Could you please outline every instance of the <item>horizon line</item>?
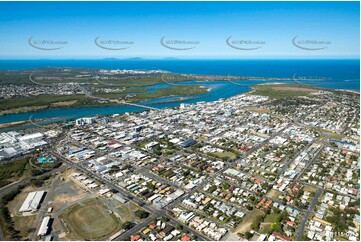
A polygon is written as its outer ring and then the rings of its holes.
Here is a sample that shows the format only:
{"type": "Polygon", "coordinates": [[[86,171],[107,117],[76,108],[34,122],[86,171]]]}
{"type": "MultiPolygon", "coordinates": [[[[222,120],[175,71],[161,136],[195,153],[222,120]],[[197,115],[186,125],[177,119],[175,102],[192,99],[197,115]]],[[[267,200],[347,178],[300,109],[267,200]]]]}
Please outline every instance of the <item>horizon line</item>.
{"type": "Polygon", "coordinates": [[[360,57],[334,57],[330,58],[314,57],[294,58],[292,57],[276,58],[278,57],[270,58],[272,57],[262,58],[225,58],[221,57],[213,58],[185,58],[167,57],[159,58],[155,57],[149,58],[138,57],[120,58],[105,57],[103,58],[48,58],[0,58],[1,61],[8,60],[51,60],[49,61],[56,60],[118,60],[122,61],[127,60],[131,61],[132,60],[163,60],[167,61],[180,60],[360,60],[360,57]]]}

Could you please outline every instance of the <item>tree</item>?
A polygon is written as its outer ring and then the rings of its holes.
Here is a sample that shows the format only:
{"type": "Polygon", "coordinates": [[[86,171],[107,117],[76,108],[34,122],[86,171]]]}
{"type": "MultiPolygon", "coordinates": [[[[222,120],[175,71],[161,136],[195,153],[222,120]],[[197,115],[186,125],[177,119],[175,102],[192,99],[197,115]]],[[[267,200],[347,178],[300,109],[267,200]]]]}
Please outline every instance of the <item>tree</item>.
{"type": "Polygon", "coordinates": [[[244,236],[248,241],[252,236],[252,234],[250,232],[246,232],[244,235],[244,236]]]}
{"type": "Polygon", "coordinates": [[[123,222],[122,227],[123,229],[128,230],[132,228],[133,227],[133,223],[128,221],[124,223],[123,222]]]}
{"type": "Polygon", "coordinates": [[[163,221],[164,223],[169,221],[170,220],[166,217],[164,215],[161,219],[162,223],[163,221]]]}
{"type": "Polygon", "coordinates": [[[153,191],[155,189],[155,185],[154,185],[151,183],[147,183],[147,185],[146,185],[149,190],[153,191]]]}
{"type": "Polygon", "coordinates": [[[225,190],[229,189],[230,185],[226,183],[222,183],[222,188],[225,190]]]}
{"type": "Polygon", "coordinates": [[[112,174],[117,173],[119,170],[120,172],[120,170],[119,166],[113,165],[110,167],[109,173],[112,174]]]}
{"type": "Polygon", "coordinates": [[[303,241],[309,241],[310,239],[306,236],[308,235],[302,235],[300,240],[303,241]]]}
{"type": "Polygon", "coordinates": [[[271,226],[272,230],[277,232],[280,233],[282,232],[282,227],[280,223],[272,223],[271,226]]]}
{"type": "Polygon", "coordinates": [[[177,231],[178,230],[183,230],[183,226],[178,224],[176,226],[177,231]]]}
{"type": "Polygon", "coordinates": [[[135,213],[136,216],[142,219],[147,218],[149,216],[149,212],[147,212],[143,210],[137,210],[135,213]]]}

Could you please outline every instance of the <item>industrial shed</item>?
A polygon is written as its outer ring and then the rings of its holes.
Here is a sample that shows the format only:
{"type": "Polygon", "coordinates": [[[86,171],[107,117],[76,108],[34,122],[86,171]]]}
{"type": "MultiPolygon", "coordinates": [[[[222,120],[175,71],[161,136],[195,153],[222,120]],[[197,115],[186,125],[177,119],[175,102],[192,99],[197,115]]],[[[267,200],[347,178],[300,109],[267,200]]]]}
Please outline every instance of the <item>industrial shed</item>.
{"type": "Polygon", "coordinates": [[[40,206],[46,193],[45,191],[35,191],[37,192],[33,192],[29,193],[19,210],[20,213],[27,212],[33,212],[37,210],[40,206]]]}

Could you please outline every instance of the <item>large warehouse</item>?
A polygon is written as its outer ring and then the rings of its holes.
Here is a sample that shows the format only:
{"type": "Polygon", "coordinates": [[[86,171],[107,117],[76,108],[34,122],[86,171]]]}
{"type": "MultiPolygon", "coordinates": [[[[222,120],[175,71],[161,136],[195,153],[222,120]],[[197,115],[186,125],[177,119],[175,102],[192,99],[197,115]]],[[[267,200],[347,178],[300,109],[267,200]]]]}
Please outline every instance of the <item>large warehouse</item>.
{"type": "Polygon", "coordinates": [[[42,202],[45,195],[45,191],[35,191],[37,192],[33,192],[29,193],[19,210],[19,212],[23,213],[24,212],[35,212],[40,206],[41,202],[42,202]]]}

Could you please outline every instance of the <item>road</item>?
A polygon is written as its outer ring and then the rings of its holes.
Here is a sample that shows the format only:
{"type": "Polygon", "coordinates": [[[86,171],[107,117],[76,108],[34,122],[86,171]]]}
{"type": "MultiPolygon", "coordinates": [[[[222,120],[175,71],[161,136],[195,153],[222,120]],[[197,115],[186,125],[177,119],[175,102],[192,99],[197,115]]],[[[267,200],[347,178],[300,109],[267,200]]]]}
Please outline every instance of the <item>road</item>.
{"type": "Polygon", "coordinates": [[[313,212],[316,205],[320,196],[323,194],[323,188],[319,187],[317,187],[317,190],[315,196],[312,201],[303,219],[300,223],[298,232],[297,233],[297,240],[300,241],[301,239],[301,237],[304,233],[304,231],[306,223],[313,212]]]}
{"type": "MultiPolygon", "coordinates": [[[[34,178],[38,178],[55,173],[64,171],[66,168],[63,166],[62,166],[47,172],[38,176],[33,177],[24,179],[20,181],[10,184],[0,189],[0,199],[5,195],[7,194],[18,187],[19,186],[23,186],[31,182],[34,178]]],[[[3,232],[0,227],[0,241],[4,241],[4,237],[3,232]]]]}
{"type": "MultiPolygon", "coordinates": [[[[60,176],[58,174],[53,180],[50,188],[47,192],[47,193],[43,202],[36,216],[36,218],[33,224],[35,228],[40,228],[41,223],[43,219],[46,215],[49,206],[49,202],[53,200],[54,195],[54,191],[60,180],[60,176]]],[[[33,241],[37,239],[37,231],[35,231],[31,234],[33,235],[29,234],[29,239],[30,237],[33,241]]]]}
{"type": "Polygon", "coordinates": [[[5,195],[13,190],[17,187],[20,186],[25,185],[30,182],[35,178],[38,178],[55,173],[64,171],[67,168],[63,166],[60,167],[55,169],[44,173],[38,176],[30,177],[32,178],[27,178],[22,180],[8,185],[0,189],[0,198],[1,198],[5,195]]]}
{"type": "MultiPolygon", "coordinates": [[[[166,208],[162,209],[147,204],[142,200],[131,193],[119,187],[113,183],[109,181],[95,173],[85,168],[80,163],[74,163],[63,156],[53,151],[51,153],[56,157],[86,174],[91,177],[93,177],[97,179],[103,183],[110,188],[118,192],[124,197],[138,204],[138,205],[143,204],[142,208],[146,210],[152,214],[145,220],[142,223],[138,224],[130,230],[127,231],[114,240],[124,240],[124,238],[128,238],[130,233],[131,235],[137,232],[152,221],[154,218],[158,218],[164,216],[174,222],[172,223],[180,224],[170,216],[166,214],[166,208]]],[[[191,231],[194,235],[203,240],[209,240],[208,238],[188,227],[187,226],[187,230],[191,231]]],[[[176,199],[180,201],[180,198],[176,199]]]]}

